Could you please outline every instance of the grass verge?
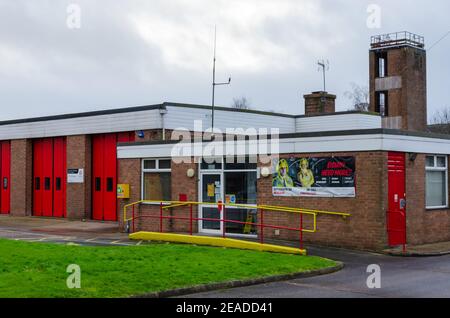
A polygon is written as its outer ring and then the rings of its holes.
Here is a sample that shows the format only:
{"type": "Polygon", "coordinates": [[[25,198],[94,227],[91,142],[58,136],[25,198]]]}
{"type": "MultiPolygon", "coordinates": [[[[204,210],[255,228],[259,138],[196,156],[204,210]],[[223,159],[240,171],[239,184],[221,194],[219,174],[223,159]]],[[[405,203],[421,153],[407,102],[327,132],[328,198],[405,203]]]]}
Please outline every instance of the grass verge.
{"type": "Polygon", "coordinates": [[[21,297],[123,297],[205,284],[286,274],[325,268],[337,265],[334,261],[312,256],[301,256],[232,249],[172,244],[152,244],[126,247],[120,246],[95,247],[23,242],[7,240],[0,240],[0,297],[12,298],[21,297]],[[81,269],[81,289],[69,289],[65,283],[69,275],[65,270],[71,264],[78,264],[81,269]]]}

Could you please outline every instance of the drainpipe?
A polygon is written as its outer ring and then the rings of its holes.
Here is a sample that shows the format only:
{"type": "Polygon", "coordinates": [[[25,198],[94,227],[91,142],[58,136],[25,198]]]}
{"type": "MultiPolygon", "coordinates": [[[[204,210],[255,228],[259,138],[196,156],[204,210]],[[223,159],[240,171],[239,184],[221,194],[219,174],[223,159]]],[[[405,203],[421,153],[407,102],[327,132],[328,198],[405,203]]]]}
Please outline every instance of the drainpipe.
{"type": "Polygon", "coordinates": [[[166,133],[164,117],[167,113],[168,112],[166,108],[160,108],[159,113],[160,111],[161,119],[162,136],[162,140],[165,141],[166,139],[166,133]]]}

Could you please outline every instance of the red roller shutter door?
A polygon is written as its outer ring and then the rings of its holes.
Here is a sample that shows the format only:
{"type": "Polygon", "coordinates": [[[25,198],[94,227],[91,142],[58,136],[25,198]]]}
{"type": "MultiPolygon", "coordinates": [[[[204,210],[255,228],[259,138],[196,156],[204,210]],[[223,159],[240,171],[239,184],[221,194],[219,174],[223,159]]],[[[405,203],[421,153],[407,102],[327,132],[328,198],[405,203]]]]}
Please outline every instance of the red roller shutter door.
{"type": "Polygon", "coordinates": [[[33,216],[58,217],[66,217],[66,141],[64,137],[58,138],[48,138],[35,140],[33,144],[33,183],[34,188],[33,193],[33,216]]]}
{"type": "Polygon", "coordinates": [[[103,181],[103,173],[104,151],[104,135],[95,135],[92,142],[93,144],[93,193],[93,220],[103,220],[103,188],[104,190],[103,181]]]}
{"type": "Polygon", "coordinates": [[[116,154],[117,138],[117,134],[109,134],[104,136],[104,155],[105,160],[103,165],[104,167],[104,177],[103,179],[104,183],[103,187],[105,190],[103,193],[104,198],[103,207],[104,208],[103,212],[104,216],[103,219],[106,221],[117,221],[117,215],[116,211],[117,205],[117,193],[116,189],[117,179],[117,158],[116,154]]]}
{"type": "Polygon", "coordinates": [[[43,142],[42,138],[37,140],[34,140],[33,145],[33,179],[34,183],[33,200],[33,216],[43,216],[43,207],[42,209],[43,203],[43,164],[43,142]]]}
{"type": "Polygon", "coordinates": [[[66,217],[66,175],[67,177],[66,168],[66,142],[65,138],[55,138],[53,141],[53,181],[52,179],[53,187],[53,217],[66,217]]]}
{"type": "Polygon", "coordinates": [[[117,142],[130,142],[135,140],[135,132],[125,132],[123,133],[117,133],[97,135],[93,136],[93,162],[93,204],[93,220],[117,221],[117,149],[117,142]]]}
{"type": "Polygon", "coordinates": [[[10,170],[11,158],[10,141],[3,141],[0,148],[1,154],[0,159],[1,157],[0,181],[1,179],[0,202],[0,214],[10,214],[10,170]]]}
{"type": "Polygon", "coordinates": [[[43,162],[42,169],[43,182],[42,201],[42,212],[43,216],[48,217],[53,217],[53,186],[52,182],[53,178],[53,139],[44,139],[42,146],[42,158],[43,162]]]}

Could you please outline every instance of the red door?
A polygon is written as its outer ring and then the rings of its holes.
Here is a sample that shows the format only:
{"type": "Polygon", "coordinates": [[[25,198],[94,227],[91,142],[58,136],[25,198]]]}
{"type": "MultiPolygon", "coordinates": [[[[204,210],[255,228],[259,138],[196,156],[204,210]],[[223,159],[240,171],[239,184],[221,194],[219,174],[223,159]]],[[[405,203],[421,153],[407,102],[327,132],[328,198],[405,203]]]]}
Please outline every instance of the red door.
{"type": "Polygon", "coordinates": [[[388,201],[387,224],[388,237],[389,245],[391,246],[406,245],[406,201],[405,178],[405,153],[400,153],[390,152],[388,155],[388,201]]]}
{"type": "Polygon", "coordinates": [[[0,177],[1,182],[0,199],[0,214],[10,214],[10,168],[11,158],[10,141],[2,141],[0,149],[1,154],[0,156],[1,160],[0,177]]]}
{"type": "Polygon", "coordinates": [[[103,164],[104,168],[103,173],[104,178],[103,179],[103,189],[105,189],[103,193],[103,219],[106,221],[117,221],[116,205],[117,207],[117,193],[116,189],[117,179],[117,158],[116,154],[117,138],[117,134],[109,134],[104,136],[104,158],[105,160],[103,164]]]}
{"type": "Polygon", "coordinates": [[[53,178],[52,182],[54,191],[53,192],[53,217],[66,217],[66,143],[65,138],[54,138],[53,143],[53,178]]]}
{"type": "Polygon", "coordinates": [[[66,217],[66,141],[64,137],[52,138],[38,139],[34,141],[33,146],[33,216],[58,217],[66,217]]]}
{"type": "Polygon", "coordinates": [[[93,186],[92,184],[93,192],[93,220],[103,220],[103,178],[104,146],[104,135],[97,135],[93,137],[93,155],[93,186]]]}
{"type": "Polygon", "coordinates": [[[53,217],[53,155],[53,139],[44,139],[42,147],[43,147],[42,155],[43,165],[43,174],[42,172],[43,180],[42,205],[43,206],[42,210],[43,216],[48,217],[53,217]]]}
{"type": "Polygon", "coordinates": [[[43,216],[42,210],[43,190],[43,139],[38,139],[33,141],[33,181],[34,185],[33,198],[33,216],[43,216]]]}
{"type": "Polygon", "coordinates": [[[125,132],[123,133],[117,133],[97,135],[92,137],[93,151],[92,149],[93,160],[93,182],[92,186],[93,190],[93,220],[117,221],[117,153],[116,155],[117,142],[129,142],[134,141],[135,132],[125,132]]]}

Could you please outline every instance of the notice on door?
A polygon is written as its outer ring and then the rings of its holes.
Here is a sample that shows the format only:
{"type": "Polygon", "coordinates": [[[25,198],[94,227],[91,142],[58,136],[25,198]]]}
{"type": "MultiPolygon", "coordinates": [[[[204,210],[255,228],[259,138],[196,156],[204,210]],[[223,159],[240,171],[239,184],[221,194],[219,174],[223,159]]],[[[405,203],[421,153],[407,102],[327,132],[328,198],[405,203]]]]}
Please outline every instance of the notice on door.
{"type": "Polygon", "coordinates": [[[212,184],[208,184],[207,187],[207,196],[210,197],[214,197],[215,195],[215,185],[213,182],[212,184]]]}
{"type": "Polygon", "coordinates": [[[67,183],[77,184],[82,183],[84,183],[84,169],[68,169],[67,172],[67,183]]]}

